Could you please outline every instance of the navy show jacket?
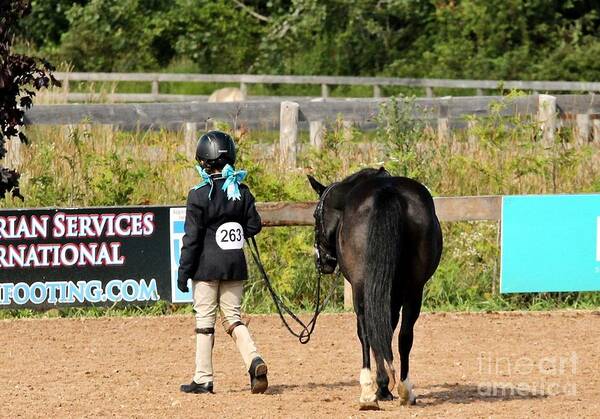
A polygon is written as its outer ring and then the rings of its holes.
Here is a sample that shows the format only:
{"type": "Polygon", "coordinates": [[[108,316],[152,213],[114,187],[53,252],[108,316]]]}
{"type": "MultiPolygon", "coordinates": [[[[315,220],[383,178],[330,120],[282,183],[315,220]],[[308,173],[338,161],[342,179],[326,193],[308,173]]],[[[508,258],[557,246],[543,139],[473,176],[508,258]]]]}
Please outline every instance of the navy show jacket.
{"type": "Polygon", "coordinates": [[[239,185],[241,200],[229,200],[226,193],[220,189],[226,180],[222,179],[213,179],[214,184],[210,198],[211,185],[206,185],[197,189],[190,190],[187,200],[183,242],[179,266],[179,278],[188,278],[201,281],[224,280],[246,280],[248,276],[246,261],[242,247],[244,240],[258,234],[261,229],[261,220],[255,206],[255,199],[247,186],[243,184],[239,185]]]}

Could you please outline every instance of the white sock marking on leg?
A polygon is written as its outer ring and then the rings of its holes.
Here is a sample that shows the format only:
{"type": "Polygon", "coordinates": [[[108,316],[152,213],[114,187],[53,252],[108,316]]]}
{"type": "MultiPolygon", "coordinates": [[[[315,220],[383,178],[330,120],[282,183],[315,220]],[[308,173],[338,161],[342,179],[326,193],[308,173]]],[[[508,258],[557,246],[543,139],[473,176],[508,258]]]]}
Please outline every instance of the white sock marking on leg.
{"type": "Polygon", "coordinates": [[[406,379],[401,382],[403,389],[405,389],[406,393],[404,393],[400,388],[399,390],[399,394],[401,399],[405,401],[409,401],[412,404],[416,399],[416,398],[413,392],[413,386],[410,380],[409,376],[407,376],[406,379]],[[408,399],[404,398],[408,395],[408,399]]]}
{"type": "Polygon", "coordinates": [[[372,383],[371,374],[371,370],[368,368],[362,368],[360,374],[360,382],[361,386],[371,385],[372,383]]]}

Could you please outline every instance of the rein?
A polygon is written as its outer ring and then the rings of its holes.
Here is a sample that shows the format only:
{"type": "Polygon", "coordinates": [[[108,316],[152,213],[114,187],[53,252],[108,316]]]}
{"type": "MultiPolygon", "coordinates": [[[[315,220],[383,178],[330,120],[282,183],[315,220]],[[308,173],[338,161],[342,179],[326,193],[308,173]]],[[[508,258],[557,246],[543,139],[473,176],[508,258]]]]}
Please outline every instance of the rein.
{"type": "Polygon", "coordinates": [[[293,311],[283,302],[274,289],[261,261],[259,252],[254,236],[249,239],[251,244],[249,247],[253,258],[261,273],[277,309],[279,315],[283,323],[289,332],[294,336],[298,338],[300,343],[304,344],[308,343],[315,328],[317,319],[324,309],[335,291],[335,284],[340,275],[339,268],[336,275],[336,279],[332,285],[328,294],[321,304],[320,300],[321,278],[321,271],[317,268],[317,287],[315,299],[315,310],[313,316],[309,322],[305,323],[293,313],[293,311]],[[288,314],[302,329],[299,333],[294,331],[284,316],[284,312],[288,314]]]}
{"type": "MultiPolygon", "coordinates": [[[[289,332],[294,336],[298,338],[301,344],[305,344],[309,342],[316,325],[317,318],[322,312],[333,295],[335,290],[335,286],[341,274],[339,267],[336,270],[336,277],[326,297],[321,304],[321,297],[320,299],[322,274],[320,268],[321,254],[317,242],[317,238],[320,233],[324,231],[324,224],[323,220],[324,204],[325,197],[336,183],[334,183],[327,188],[322,194],[315,211],[316,218],[315,229],[315,247],[317,255],[315,264],[317,273],[317,286],[315,298],[315,311],[310,321],[305,323],[293,313],[293,311],[283,302],[274,289],[261,261],[259,251],[254,237],[250,237],[250,250],[253,258],[261,273],[277,309],[279,315],[283,323],[289,332]],[[302,329],[299,333],[294,331],[284,316],[284,312],[288,314],[302,329]]],[[[335,259],[331,254],[324,254],[326,258],[335,259]]]]}
{"type": "MultiPolygon", "coordinates": [[[[317,205],[315,211],[315,248],[317,256],[316,270],[320,273],[320,268],[319,268],[321,260],[323,257],[328,260],[336,261],[336,257],[331,254],[327,251],[322,255],[318,245],[317,238],[322,235],[324,241],[326,245],[329,245],[327,238],[325,234],[324,211],[324,205],[326,196],[329,194],[333,187],[339,184],[339,182],[334,182],[327,187],[323,192],[317,205]]],[[[330,246],[325,246],[325,249],[330,246]]]]}

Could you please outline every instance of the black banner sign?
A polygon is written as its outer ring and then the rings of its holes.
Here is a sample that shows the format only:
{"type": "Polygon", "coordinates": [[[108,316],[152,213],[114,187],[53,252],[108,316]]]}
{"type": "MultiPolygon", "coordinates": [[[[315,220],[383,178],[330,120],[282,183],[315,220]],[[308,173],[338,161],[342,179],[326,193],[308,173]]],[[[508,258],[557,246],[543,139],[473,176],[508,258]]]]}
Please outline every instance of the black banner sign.
{"type": "MultiPolygon", "coordinates": [[[[59,209],[55,210],[0,210],[0,308],[37,307],[41,308],[70,305],[111,305],[115,303],[149,303],[161,299],[172,300],[184,216],[185,208],[153,207],[59,209]]],[[[180,301],[187,301],[190,296],[182,295],[180,301]]]]}

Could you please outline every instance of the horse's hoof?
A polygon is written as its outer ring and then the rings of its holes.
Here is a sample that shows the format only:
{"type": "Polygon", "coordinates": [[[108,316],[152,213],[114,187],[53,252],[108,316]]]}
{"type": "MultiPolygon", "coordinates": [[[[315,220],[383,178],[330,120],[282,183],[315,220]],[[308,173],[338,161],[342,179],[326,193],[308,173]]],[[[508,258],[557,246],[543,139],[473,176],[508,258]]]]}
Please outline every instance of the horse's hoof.
{"type": "Polygon", "coordinates": [[[387,387],[384,391],[380,388],[379,387],[376,394],[377,400],[382,401],[390,401],[394,399],[394,397],[387,387]]]}
{"type": "Polygon", "coordinates": [[[373,400],[375,401],[360,402],[359,409],[359,410],[363,411],[370,410],[380,410],[377,400],[373,400]]]}
{"type": "Polygon", "coordinates": [[[401,406],[413,405],[416,404],[416,397],[413,391],[413,387],[408,378],[408,376],[404,381],[399,383],[398,388],[398,392],[401,406]]]}

